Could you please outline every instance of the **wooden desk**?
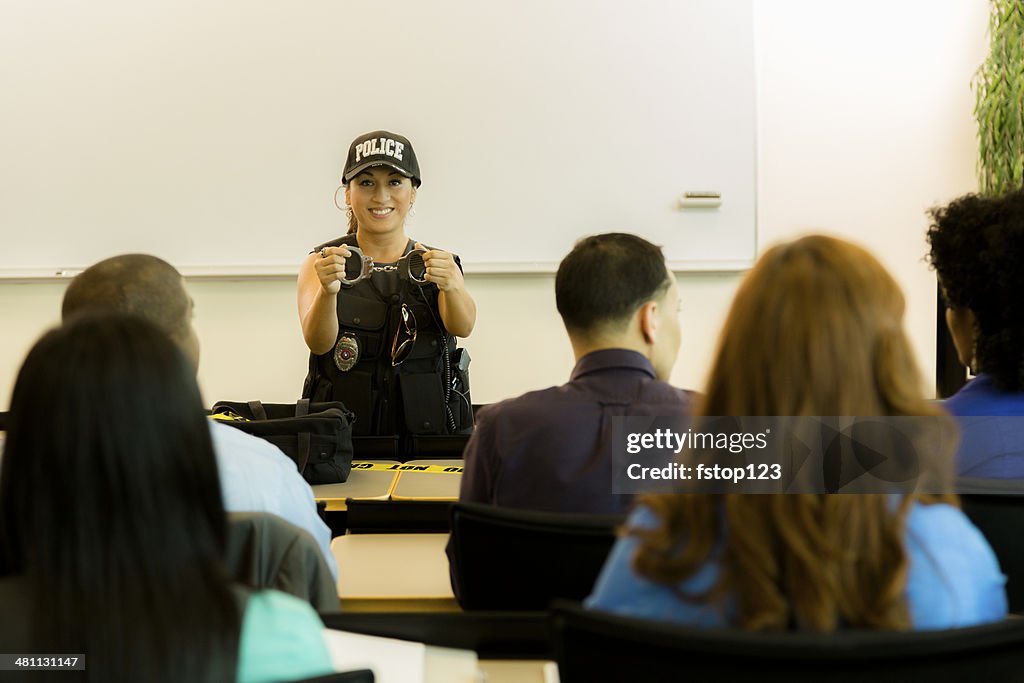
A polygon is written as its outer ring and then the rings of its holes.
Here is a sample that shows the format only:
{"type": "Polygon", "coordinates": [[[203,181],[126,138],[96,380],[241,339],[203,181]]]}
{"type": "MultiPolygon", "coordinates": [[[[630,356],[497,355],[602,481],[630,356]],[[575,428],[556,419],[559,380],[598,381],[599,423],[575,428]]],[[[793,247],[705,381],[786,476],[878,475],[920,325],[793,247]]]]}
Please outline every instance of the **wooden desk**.
{"type": "Polygon", "coordinates": [[[323,635],[335,670],[344,671],[371,669],[379,683],[407,683],[411,681],[426,683],[525,683],[558,683],[557,666],[552,662],[545,660],[480,659],[472,649],[450,648],[425,644],[420,641],[389,638],[327,628],[323,635]]]}
{"type": "MultiPolygon", "coordinates": [[[[462,476],[461,472],[451,473],[433,471],[429,472],[420,472],[405,470],[400,473],[391,495],[391,500],[454,501],[458,500],[460,483],[462,476]]],[[[415,466],[419,465],[445,467],[463,467],[463,459],[454,459],[432,460],[426,459],[406,462],[406,466],[415,466]]]]}
{"type": "MultiPolygon", "coordinates": [[[[326,511],[344,511],[346,507],[345,499],[350,498],[387,500],[390,496],[400,473],[392,471],[363,470],[353,469],[345,483],[312,485],[314,499],[326,502],[326,511]]],[[[372,462],[376,464],[398,465],[398,461],[388,460],[373,460],[360,462],[372,462]]]]}
{"type": "Polygon", "coordinates": [[[541,660],[491,660],[481,659],[478,664],[479,669],[485,674],[486,683],[557,683],[557,666],[552,662],[541,660]]]}
{"type": "Polygon", "coordinates": [[[332,540],[331,549],[339,568],[337,587],[342,611],[455,611],[459,609],[450,585],[448,562],[445,549],[449,534],[424,533],[420,534],[349,534],[332,540]]]}

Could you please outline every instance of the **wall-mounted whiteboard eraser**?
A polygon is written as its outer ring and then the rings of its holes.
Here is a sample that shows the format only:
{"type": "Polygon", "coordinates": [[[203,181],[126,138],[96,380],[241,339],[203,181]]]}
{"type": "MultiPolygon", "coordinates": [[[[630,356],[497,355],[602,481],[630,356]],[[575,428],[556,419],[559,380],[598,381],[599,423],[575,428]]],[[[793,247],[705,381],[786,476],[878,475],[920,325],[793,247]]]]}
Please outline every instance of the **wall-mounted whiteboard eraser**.
{"type": "Polygon", "coordinates": [[[679,197],[679,206],[682,208],[718,208],[721,204],[721,193],[717,191],[688,191],[679,197]]]}

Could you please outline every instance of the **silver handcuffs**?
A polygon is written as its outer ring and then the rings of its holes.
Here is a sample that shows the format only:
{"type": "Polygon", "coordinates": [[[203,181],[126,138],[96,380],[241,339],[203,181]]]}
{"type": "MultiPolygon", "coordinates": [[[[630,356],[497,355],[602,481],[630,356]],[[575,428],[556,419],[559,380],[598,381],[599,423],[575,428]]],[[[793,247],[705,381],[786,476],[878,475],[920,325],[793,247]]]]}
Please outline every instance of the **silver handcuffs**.
{"type": "MultiPolygon", "coordinates": [[[[365,255],[358,246],[347,246],[351,256],[345,261],[345,275],[339,279],[343,287],[350,287],[367,278],[374,272],[383,272],[397,270],[400,278],[409,280],[416,284],[426,284],[426,268],[423,257],[427,250],[421,249],[414,249],[404,256],[394,265],[377,266],[371,257],[365,255]]],[[[321,258],[326,256],[325,248],[320,250],[321,258]]]]}
{"type": "MultiPolygon", "coordinates": [[[[343,275],[339,280],[343,286],[350,287],[369,276],[373,268],[373,259],[363,254],[360,248],[353,246],[347,246],[351,256],[345,260],[345,270],[343,275]]],[[[321,258],[327,258],[326,247],[320,249],[319,254],[321,258]]]]}
{"type": "Polygon", "coordinates": [[[423,256],[428,250],[420,249],[414,249],[398,261],[398,271],[400,279],[406,279],[418,285],[426,284],[426,267],[423,256]]]}

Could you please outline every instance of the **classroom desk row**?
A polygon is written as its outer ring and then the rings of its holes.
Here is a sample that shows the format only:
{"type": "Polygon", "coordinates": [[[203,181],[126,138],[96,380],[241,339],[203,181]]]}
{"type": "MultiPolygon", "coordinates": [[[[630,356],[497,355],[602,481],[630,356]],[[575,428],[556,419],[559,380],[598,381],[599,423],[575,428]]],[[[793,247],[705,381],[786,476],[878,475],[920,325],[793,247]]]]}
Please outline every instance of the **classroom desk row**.
{"type": "MultiPolygon", "coordinates": [[[[433,611],[456,612],[460,609],[451,588],[445,551],[449,534],[437,533],[409,534],[347,534],[333,539],[331,549],[340,570],[337,587],[342,612],[416,612],[433,611]]],[[[457,501],[463,460],[414,460],[403,464],[390,460],[357,461],[346,483],[312,486],[315,498],[325,503],[328,512],[345,511],[347,499],[378,500],[457,501]],[[359,462],[388,468],[362,469],[359,462]]],[[[552,675],[552,663],[539,660],[482,660],[478,665],[489,683],[535,682],[542,683],[557,679],[557,674],[552,675]]]]}
{"type": "MultiPolygon", "coordinates": [[[[459,609],[450,585],[445,547],[449,535],[441,533],[394,533],[390,534],[346,534],[333,539],[331,549],[339,567],[338,594],[344,611],[455,611],[459,609]]],[[[313,486],[314,498],[325,503],[328,512],[344,511],[347,499],[378,500],[457,501],[463,460],[414,460],[403,464],[392,460],[355,461],[348,480],[344,483],[313,486]]]]}

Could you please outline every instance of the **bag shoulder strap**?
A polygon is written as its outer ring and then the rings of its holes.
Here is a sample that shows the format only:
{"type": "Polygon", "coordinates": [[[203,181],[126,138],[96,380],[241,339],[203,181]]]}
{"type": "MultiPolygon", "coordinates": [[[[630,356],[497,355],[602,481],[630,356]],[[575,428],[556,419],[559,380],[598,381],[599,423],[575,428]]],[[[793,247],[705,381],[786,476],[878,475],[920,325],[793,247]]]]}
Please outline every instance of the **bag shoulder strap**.
{"type": "Polygon", "coordinates": [[[268,418],[267,414],[260,401],[249,401],[247,404],[252,414],[254,419],[266,421],[268,418]]]}
{"type": "Polygon", "coordinates": [[[296,403],[296,411],[295,413],[296,417],[302,417],[308,415],[310,410],[310,399],[306,398],[301,398],[296,403]]]}

